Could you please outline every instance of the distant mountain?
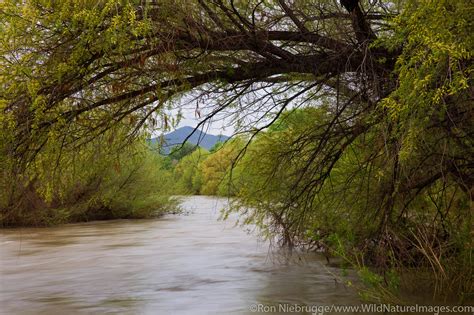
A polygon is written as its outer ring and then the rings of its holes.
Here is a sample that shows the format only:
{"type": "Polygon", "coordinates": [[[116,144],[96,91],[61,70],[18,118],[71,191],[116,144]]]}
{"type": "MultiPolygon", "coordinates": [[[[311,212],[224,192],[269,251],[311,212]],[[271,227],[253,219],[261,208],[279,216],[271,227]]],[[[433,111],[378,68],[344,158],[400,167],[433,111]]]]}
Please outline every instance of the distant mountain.
{"type": "Polygon", "coordinates": [[[161,137],[151,139],[151,143],[158,143],[164,141],[162,149],[163,153],[167,154],[170,150],[174,146],[183,144],[187,137],[190,136],[187,142],[192,144],[197,145],[208,150],[212,148],[216,143],[225,141],[230,137],[223,135],[216,135],[208,134],[199,130],[194,131],[194,127],[186,126],[180,128],[161,137]]]}

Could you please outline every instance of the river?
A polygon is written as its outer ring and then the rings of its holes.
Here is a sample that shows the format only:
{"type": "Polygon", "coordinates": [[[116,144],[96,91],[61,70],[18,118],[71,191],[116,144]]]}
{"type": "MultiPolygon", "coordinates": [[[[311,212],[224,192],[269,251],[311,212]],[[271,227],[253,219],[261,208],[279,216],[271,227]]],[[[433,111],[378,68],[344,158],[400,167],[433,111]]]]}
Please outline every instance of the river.
{"type": "Polygon", "coordinates": [[[268,244],[260,240],[256,233],[235,225],[235,216],[225,221],[218,220],[220,211],[225,204],[225,199],[198,196],[183,198],[182,204],[185,214],[169,215],[153,220],[119,220],[72,224],[49,228],[4,229],[0,233],[0,314],[255,314],[251,311],[258,306],[261,311],[275,311],[275,306],[350,304],[360,303],[356,293],[336,279],[342,270],[328,266],[325,259],[314,253],[293,255],[291,259],[277,252],[270,252],[268,244]]]}

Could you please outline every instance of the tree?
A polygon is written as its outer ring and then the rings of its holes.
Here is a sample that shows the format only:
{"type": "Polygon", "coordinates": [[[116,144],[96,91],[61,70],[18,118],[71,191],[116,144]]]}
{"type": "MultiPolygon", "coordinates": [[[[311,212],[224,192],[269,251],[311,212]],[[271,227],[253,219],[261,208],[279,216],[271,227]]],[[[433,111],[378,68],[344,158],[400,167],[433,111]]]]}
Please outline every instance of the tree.
{"type": "Polygon", "coordinates": [[[211,154],[203,161],[199,164],[199,171],[201,175],[202,181],[201,193],[207,195],[232,195],[232,189],[230,189],[229,174],[234,163],[243,146],[243,139],[236,138],[224,144],[220,143],[217,143],[217,149],[211,154]]]}
{"type": "Polygon", "coordinates": [[[168,156],[172,161],[179,161],[179,160],[195,151],[198,147],[197,145],[194,145],[188,142],[185,142],[185,143],[181,145],[177,145],[172,147],[168,156]]]}
{"type": "MultiPolygon", "coordinates": [[[[448,1],[408,0],[391,2],[343,1],[344,7],[332,0],[270,1],[211,0],[146,2],[142,1],[26,1],[7,0],[1,3],[0,67],[1,141],[2,155],[13,157],[5,166],[21,174],[49,144],[63,148],[84,144],[118,124],[126,124],[128,138],[140,135],[146,127],[167,127],[170,120],[167,110],[177,104],[194,102],[197,115],[203,115],[202,124],[221,115],[233,115],[238,132],[251,131],[251,141],[256,139],[258,132],[270,126],[290,107],[325,107],[311,127],[286,138],[288,150],[282,151],[281,162],[291,164],[289,187],[283,202],[303,216],[313,208],[315,197],[331,185],[331,178],[353,151],[357,152],[355,175],[371,188],[365,191],[374,228],[365,241],[377,244],[371,251],[387,253],[396,240],[406,236],[397,228],[417,215],[429,217],[435,228],[416,225],[414,235],[423,243],[414,245],[422,248],[435,239],[442,245],[433,250],[437,258],[447,256],[445,250],[467,254],[469,246],[451,246],[460,235],[447,225],[462,226],[463,231],[472,231],[472,213],[468,211],[473,199],[474,176],[473,171],[473,62],[474,40],[472,34],[473,7],[470,0],[448,1]],[[299,163],[290,162],[296,156],[299,163]]],[[[391,262],[384,259],[378,266],[386,269],[391,262]]],[[[472,261],[459,259],[461,266],[469,266],[472,261]]],[[[301,224],[290,235],[298,235],[301,224]]]]}
{"type": "MultiPolygon", "coordinates": [[[[165,158],[149,150],[142,139],[138,139],[124,148],[122,142],[113,140],[124,133],[126,129],[114,128],[76,150],[63,150],[59,147],[48,145],[39,153],[30,168],[20,174],[11,173],[11,168],[3,167],[0,182],[0,227],[21,226],[45,226],[73,222],[103,219],[132,218],[142,218],[155,216],[172,209],[173,202],[168,200],[171,193],[172,172],[165,169],[165,158]]],[[[3,165],[11,165],[15,163],[8,157],[2,156],[3,165]]]]}
{"type": "Polygon", "coordinates": [[[206,160],[209,153],[205,149],[199,148],[191,153],[180,160],[175,167],[174,171],[176,182],[175,186],[178,193],[187,194],[199,194],[201,190],[202,184],[202,177],[199,171],[199,166],[201,162],[206,160]]]}
{"type": "MultiPolygon", "coordinates": [[[[220,106],[209,113],[208,118],[231,106],[240,108],[245,116],[245,108],[262,112],[283,108],[307,92],[315,95],[318,86],[335,88],[362,102],[371,95],[377,98],[387,94],[388,83],[385,79],[393,69],[398,52],[383,48],[363,49],[375,40],[357,28],[351,31],[351,19],[367,20],[359,9],[355,15],[344,14],[332,1],[289,3],[282,1],[272,3],[248,1],[226,3],[219,1],[164,1],[159,4],[112,0],[105,2],[87,1],[80,4],[74,1],[49,2],[40,0],[19,4],[14,0],[2,3],[2,92],[1,97],[6,121],[13,121],[11,148],[15,155],[27,161],[33,158],[43,142],[55,139],[66,129],[75,134],[78,141],[86,141],[118,122],[123,121],[131,125],[130,133],[135,135],[141,126],[159,123],[166,125],[168,120],[156,121],[155,115],[162,115],[166,101],[194,88],[197,97],[204,99],[212,94],[220,94],[225,98],[219,101],[220,106]],[[378,82],[377,89],[368,86],[359,92],[349,90],[350,84],[363,85],[371,78],[378,82]],[[246,105],[240,102],[239,95],[249,96],[246,105]],[[355,30],[359,38],[354,42],[352,34],[355,30]],[[272,97],[275,105],[267,104],[272,97]]],[[[369,17],[386,26],[382,19],[388,14],[378,13],[369,17]]],[[[374,11],[389,10],[382,6],[374,11]]]]}

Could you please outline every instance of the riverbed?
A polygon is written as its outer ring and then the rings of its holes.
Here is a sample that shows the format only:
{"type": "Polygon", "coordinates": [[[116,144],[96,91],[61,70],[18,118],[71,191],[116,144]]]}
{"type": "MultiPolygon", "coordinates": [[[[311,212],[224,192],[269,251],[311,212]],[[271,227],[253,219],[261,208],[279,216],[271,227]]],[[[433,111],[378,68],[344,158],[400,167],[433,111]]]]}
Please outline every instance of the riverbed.
{"type": "Polygon", "coordinates": [[[72,224],[49,228],[8,229],[0,231],[0,314],[253,314],[256,307],[268,314],[275,310],[274,306],[285,305],[312,306],[338,304],[356,304],[360,303],[356,292],[338,279],[343,270],[328,266],[324,257],[313,253],[283,254],[261,239],[252,227],[243,227],[235,224],[237,217],[233,216],[225,221],[219,220],[220,210],[227,204],[225,199],[197,196],[182,198],[183,213],[150,220],[118,220],[72,224]]]}

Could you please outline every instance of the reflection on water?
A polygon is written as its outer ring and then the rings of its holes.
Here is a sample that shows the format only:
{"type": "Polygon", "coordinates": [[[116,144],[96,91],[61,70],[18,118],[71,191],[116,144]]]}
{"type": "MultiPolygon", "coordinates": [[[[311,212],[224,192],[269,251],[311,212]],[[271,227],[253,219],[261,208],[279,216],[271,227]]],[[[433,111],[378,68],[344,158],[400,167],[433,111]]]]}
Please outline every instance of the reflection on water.
{"type": "Polygon", "coordinates": [[[340,274],[339,270],[327,266],[324,260],[313,254],[300,255],[289,261],[278,255],[269,255],[267,244],[258,241],[256,235],[246,233],[239,227],[235,227],[232,218],[225,222],[216,220],[226,200],[206,197],[188,197],[183,199],[183,209],[190,211],[190,215],[171,215],[155,220],[125,220],[67,225],[53,228],[4,230],[0,232],[0,312],[7,314],[101,314],[105,313],[126,314],[251,314],[249,307],[253,304],[297,303],[302,305],[355,304],[360,302],[354,292],[335,280],[331,273],[340,274]]]}

